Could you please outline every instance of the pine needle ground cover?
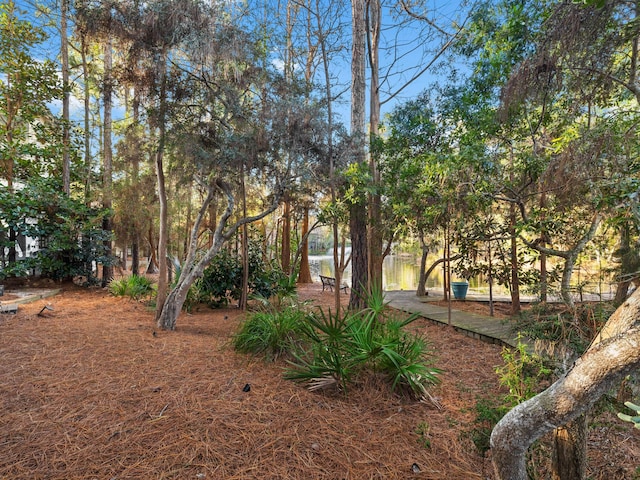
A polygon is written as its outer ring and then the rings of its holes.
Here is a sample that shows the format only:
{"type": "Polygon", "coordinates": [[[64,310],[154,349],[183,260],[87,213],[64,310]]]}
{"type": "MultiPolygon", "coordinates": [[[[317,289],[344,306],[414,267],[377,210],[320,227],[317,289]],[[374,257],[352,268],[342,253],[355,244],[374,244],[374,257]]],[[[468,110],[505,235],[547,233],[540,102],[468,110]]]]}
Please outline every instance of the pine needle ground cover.
{"type": "MultiPolygon", "coordinates": [[[[438,360],[441,383],[431,391],[443,408],[391,392],[376,376],[365,378],[349,389],[349,396],[311,391],[283,378],[285,361],[270,362],[234,352],[230,341],[243,316],[237,309],[203,310],[181,315],[176,333],[155,332],[152,312],[141,302],[113,296],[102,290],[81,290],[65,286],[63,293],[47,300],[55,309],[40,317],[41,302],[21,306],[17,315],[0,315],[0,478],[5,479],[358,479],[484,479],[493,476],[488,457],[482,458],[469,435],[474,427],[476,401],[500,390],[494,368],[501,362],[500,349],[419,319],[411,325],[428,338],[438,360]]],[[[591,429],[589,443],[590,479],[632,478],[639,452],[639,431],[616,419],[591,429]]],[[[302,297],[330,307],[334,297],[315,285],[299,289],[302,297]]]]}

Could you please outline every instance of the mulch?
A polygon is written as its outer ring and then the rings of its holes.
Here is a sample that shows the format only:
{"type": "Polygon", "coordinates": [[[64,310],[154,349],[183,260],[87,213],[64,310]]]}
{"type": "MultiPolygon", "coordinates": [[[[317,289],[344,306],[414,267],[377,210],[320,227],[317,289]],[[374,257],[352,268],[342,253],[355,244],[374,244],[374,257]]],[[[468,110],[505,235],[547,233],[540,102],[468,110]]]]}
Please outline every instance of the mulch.
{"type": "MultiPolygon", "coordinates": [[[[310,392],[299,385],[283,379],[284,358],[274,362],[235,353],[229,343],[244,315],[238,309],[202,310],[180,316],[176,332],[159,331],[154,327],[153,312],[143,303],[111,296],[103,290],[84,290],[69,285],[56,297],[21,306],[16,315],[0,315],[0,479],[435,479],[484,479],[493,477],[489,460],[478,453],[469,437],[475,418],[473,408],[478,398],[495,396],[500,388],[493,368],[501,363],[500,348],[465,337],[448,328],[418,320],[413,327],[429,339],[443,373],[442,383],[431,392],[443,408],[390,392],[381,379],[371,374],[352,387],[346,396],[336,392],[310,392]],[[37,316],[45,303],[55,308],[37,316]]],[[[600,431],[601,447],[608,441],[609,464],[630,455],[637,460],[640,442],[632,429],[621,427],[624,438],[600,431]]],[[[318,285],[300,287],[300,296],[328,308],[334,299],[318,285]]],[[[608,467],[591,478],[633,478],[608,467]]]]}

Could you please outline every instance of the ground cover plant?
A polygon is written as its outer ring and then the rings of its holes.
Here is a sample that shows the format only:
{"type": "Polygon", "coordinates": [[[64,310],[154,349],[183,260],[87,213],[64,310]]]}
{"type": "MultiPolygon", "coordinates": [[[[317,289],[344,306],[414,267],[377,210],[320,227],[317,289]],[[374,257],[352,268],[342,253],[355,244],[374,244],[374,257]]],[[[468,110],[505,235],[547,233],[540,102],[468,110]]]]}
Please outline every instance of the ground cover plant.
{"type": "MultiPolygon", "coordinates": [[[[0,315],[0,446],[0,478],[22,479],[153,478],[257,479],[364,478],[407,479],[491,479],[490,453],[480,455],[470,437],[476,418],[476,400],[507,392],[500,387],[494,368],[502,363],[499,346],[483,343],[418,318],[406,328],[429,338],[442,382],[430,390],[442,408],[392,392],[377,374],[356,379],[347,396],[329,390],[312,392],[281,377],[287,363],[281,358],[273,362],[235,352],[230,342],[244,317],[238,309],[194,309],[192,313],[183,313],[175,333],[156,330],[153,313],[143,302],[112,296],[105,290],[86,290],[64,285],[63,293],[45,300],[55,309],[38,316],[44,301],[21,305],[17,315],[0,315]]],[[[614,413],[603,411],[594,416],[589,435],[589,479],[634,479],[640,431],[619,420],[614,413]]],[[[299,288],[300,299],[329,307],[334,298],[315,285],[299,288]]]]}

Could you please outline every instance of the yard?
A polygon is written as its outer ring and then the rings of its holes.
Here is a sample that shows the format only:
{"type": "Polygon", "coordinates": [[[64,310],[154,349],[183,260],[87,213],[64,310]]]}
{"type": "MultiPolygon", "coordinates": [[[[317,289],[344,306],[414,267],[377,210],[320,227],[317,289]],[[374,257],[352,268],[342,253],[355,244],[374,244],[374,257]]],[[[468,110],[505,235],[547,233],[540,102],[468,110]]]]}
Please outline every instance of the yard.
{"type": "MultiPolygon", "coordinates": [[[[500,347],[480,342],[419,319],[414,325],[429,339],[443,371],[441,384],[431,392],[441,407],[396,396],[375,375],[364,379],[345,395],[330,392],[312,393],[282,378],[284,359],[273,363],[235,353],[228,342],[243,316],[237,309],[203,310],[181,315],[175,333],[155,330],[152,312],[143,303],[111,296],[103,290],[84,290],[68,285],[55,297],[20,306],[18,315],[0,315],[0,479],[313,479],[492,479],[490,459],[479,454],[471,438],[478,429],[475,406],[480,398],[493,399],[500,390],[494,368],[501,363],[500,347]],[[37,316],[44,304],[54,307],[37,316]]],[[[609,410],[593,421],[589,439],[590,479],[634,479],[640,453],[640,432],[619,421],[609,410]]],[[[316,305],[330,306],[334,296],[315,285],[300,288],[300,298],[313,299],[316,305]]]]}

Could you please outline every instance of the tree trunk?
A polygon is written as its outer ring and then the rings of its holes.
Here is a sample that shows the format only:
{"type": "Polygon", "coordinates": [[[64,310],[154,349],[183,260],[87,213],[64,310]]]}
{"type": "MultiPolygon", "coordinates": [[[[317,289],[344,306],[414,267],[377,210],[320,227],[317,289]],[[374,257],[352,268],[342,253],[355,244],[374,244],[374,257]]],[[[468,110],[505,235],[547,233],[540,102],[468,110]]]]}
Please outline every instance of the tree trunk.
{"type": "MultiPolygon", "coordinates": [[[[366,86],[365,73],[365,5],[364,0],[352,0],[352,39],[351,88],[351,133],[356,143],[354,158],[354,163],[363,165],[365,161],[364,127],[365,123],[365,90],[366,86]]],[[[352,286],[349,304],[351,309],[358,309],[364,306],[368,287],[367,212],[364,199],[356,199],[350,208],[350,230],[352,253],[352,286]]]]}
{"type": "Polygon", "coordinates": [[[373,294],[374,290],[381,293],[383,286],[382,268],[383,262],[383,248],[380,185],[381,180],[378,165],[378,157],[372,146],[378,134],[380,119],[379,70],[379,47],[381,20],[380,0],[367,0],[367,21],[370,74],[370,107],[369,111],[370,119],[369,123],[370,141],[369,164],[370,172],[373,184],[373,190],[369,195],[368,211],[369,217],[368,242],[369,267],[369,289],[373,294]]]}
{"type": "Polygon", "coordinates": [[[276,209],[280,198],[276,195],[271,205],[258,215],[250,217],[245,217],[224,231],[233,212],[235,205],[235,200],[228,185],[221,181],[216,181],[216,187],[224,193],[227,199],[227,207],[219,221],[214,234],[214,240],[212,245],[201,258],[197,259],[198,247],[198,233],[207,213],[208,207],[214,196],[213,186],[211,186],[207,197],[200,210],[192,228],[191,237],[189,248],[181,273],[173,289],[166,295],[163,303],[158,305],[157,327],[167,330],[174,330],[179,316],[191,286],[196,279],[201,277],[204,271],[225,243],[235,235],[242,226],[260,220],[276,209]]]}
{"type": "Polygon", "coordinates": [[[91,116],[90,101],[91,97],[89,79],[89,70],[87,58],[87,52],[88,48],[86,34],[81,31],[81,52],[83,79],[84,122],[84,173],[85,177],[84,194],[85,203],[90,204],[91,182],[92,173],[91,156],[91,133],[90,122],[91,116]]]}
{"type": "Polygon", "coordinates": [[[305,204],[303,217],[302,232],[301,258],[298,279],[297,283],[304,284],[308,284],[313,283],[310,270],[308,246],[309,222],[309,206],[305,204]]]}
{"type": "Polygon", "coordinates": [[[420,297],[426,295],[426,283],[427,279],[426,270],[426,263],[429,251],[429,249],[424,239],[424,234],[420,233],[420,241],[422,253],[420,263],[420,267],[419,280],[417,288],[416,295],[420,297]]]}
{"type": "MultiPolygon", "coordinates": [[[[540,252],[540,302],[547,302],[548,286],[547,257],[546,253],[540,252]]],[[[547,206],[545,189],[541,185],[540,204],[541,212],[545,212],[547,206]]],[[[542,245],[546,247],[546,239],[549,238],[545,228],[541,233],[541,237],[543,240],[542,245]]]]}
{"type": "Polygon", "coordinates": [[[134,275],[139,275],[140,264],[139,257],[139,237],[138,232],[134,232],[134,235],[132,239],[132,253],[131,270],[134,275]]]}
{"type": "Polygon", "coordinates": [[[620,259],[619,279],[614,300],[614,306],[620,306],[626,300],[628,293],[628,289],[632,282],[632,279],[638,275],[638,269],[640,266],[640,259],[637,252],[633,250],[631,246],[630,229],[629,224],[627,223],[621,226],[619,242],[614,256],[620,259]]]}
{"type": "Polygon", "coordinates": [[[583,414],[574,420],[559,428],[554,431],[554,448],[552,478],[554,480],[584,480],[586,476],[586,472],[587,460],[586,456],[587,450],[587,415],[583,414]]]}
{"type": "Polygon", "coordinates": [[[153,274],[157,273],[158,269],[157,256],[156,254],[157,250],[157,246],[153,236],[153,226],[150,224],[148,232],[148,240],[150,252],[149,257],[146,273],[149,274],[153,274]]]}
{"type": "Polygon", "coordinates": [[[534,397],[518,405],[505,415],[495,427],[491,436],[492,459],[497,480],[527,480],[526,453],[531,444],[547,433],[574,420],[589,410],[598,399],[628,375],[640,367],[640,290],[634,293],[624,304],[615,311],[587,351],[577,360],[571,369],[547,389],[534,397]]]}
{"type": "Polygon", "coordinates": [[[511,203],[509,218],[510,218],[509,231],[510,237],[511,259],[511,315],[517,315],[521,310],[519,284],[519,268],[518,257],[517,238],[516,227],[517,223],[516,206],[511,203]]]}
{"type": "MultiPolygon", "coordinates": [[[[112,92],[113,88],[112,79],[112,47],[111,40],[109,37],[104,44],[104,75],[103,98],[103,113],[104,117],[103,126],[103,208],[110,210],[112,206],[112,137],[112,92]]],[[[106,287],[113,277],[113,266],[108,262],[103,264],[102,281],[102,286],[106,287]]],[[[111,213],[107,213],[103,220],[103,230],[111,233],[113,229],[112,218],[111,213]]],[[[105,254],[110,257],[112,253],[112,240],[108,239],[104,241],[105,254]]]]}
{"type": "Polygon", "coordinates": [[[70,96],[69,73],[68,39],[67,30],[68,0],[61,0],[60,7],[60,18],[61,60],[62,80],[64,89],[62,102],[63,130],[63,170],[63,192],[69,196],[70,190],[70,96]]]}
{"type": "Polygon", "coordinates": [[[575,306],[571,292],[571,287],[570,283],[573,272],[577,258],[577,251],[574,255],[573,251],[572,253],[566,256],[561,281],[561,296],[565,305],[571,308],[575,306]]]}
{"type": "MultiPolygon", "coordinates": [[[[242,246],[242,283],[241,294],[238,307],[243,311],[246,311],[248,305],[249,285],[249,258],[248,235],[247,225],[246,224],[242,226],[241,236],[242,246]]],[[[245,184],[244,163],[241,166],[241,189],[242,201],[243,215],[245,218],[247,214],[246,203],[246,193],[245,184]]]]}
{"type": "MultiPolygon", "coordinates": [[[[160,81],[160,92],[158,102],[159,110],[157,124],[159,131],[158,145],[155,154],[155,165],[157,180],[158,194],[160,209],[158,247],[158,285],[156,297],[156,318],[159,326],[161,326],[161,318],[163,306],[166,302],[168,287],[168,266],[167,262],[168,244],[168,204],[163,163],[163,158],[165,145],[166,117],[167,100],[166,85],[166,70],[167,52],[162,52],[160,59],[161,76],[160,81]]],[[[177,314],[175,318],[171,317],[175,325],[177,314]]]]}
{"type": "Polygon", "coordinates": [[[283,208],[282,225],[282,237],[281,241],[282,245],[281,252],[281,264],[283,272],[287,275],[290,275],[291,271],[290,261],[291,257],[291,205],[288,197],[284,202],[283,208]]]}

